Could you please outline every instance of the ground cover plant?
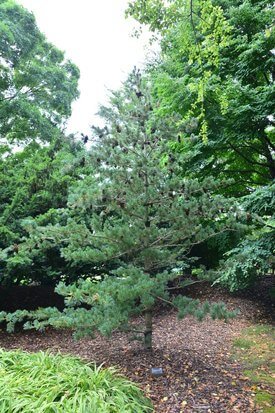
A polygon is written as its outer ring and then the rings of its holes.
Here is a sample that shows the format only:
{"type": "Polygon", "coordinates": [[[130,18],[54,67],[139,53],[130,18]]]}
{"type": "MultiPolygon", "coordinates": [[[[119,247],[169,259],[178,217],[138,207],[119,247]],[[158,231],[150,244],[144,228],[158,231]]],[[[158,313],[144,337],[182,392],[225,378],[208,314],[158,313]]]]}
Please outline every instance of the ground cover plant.
{"type": "Polygon", "coordinates": [[[275,342],[275,329],[270,325],[257,325],[257,324],[245,329],[238,338],[235,339],[233,343],[234,349],[234,358],[240,360],[244,366],[244,374],[254,383],[252,388],[256,395],[255,397],[255,401],[263,413],[271,413],[275,411],[275,398],[274,394],[275,390],[275,366],[274,362],[275,342]]]}
{"type": "Polygon", "coordinates": [[[30,353],[19,351],[8,351],[0,350],[0,413],[65,413],[83,413],[87,412],[110,413],[143,413],[152,411],[150,403],[143,395],[140,389],[110,368],[106,369],[86,364],[75,357],[41,352],[35,353],[30,353]]]}

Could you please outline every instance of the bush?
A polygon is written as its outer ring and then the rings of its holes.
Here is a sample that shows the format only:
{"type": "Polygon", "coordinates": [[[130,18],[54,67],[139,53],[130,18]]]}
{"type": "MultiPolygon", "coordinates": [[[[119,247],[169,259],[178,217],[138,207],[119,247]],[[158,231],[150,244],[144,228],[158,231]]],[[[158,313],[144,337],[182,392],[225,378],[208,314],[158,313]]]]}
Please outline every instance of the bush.
{"type": "Polygon", "coordinates": [[[140,389],[129,381],[118,374],[112,368],[104,369],[100,367],[90,366],[75,357],[69,356],[54,355],[42,352],[31,354],[20,351],[8,351],[0,350],[0,413],[95,413],[143,413],[152,411],[150,403],[143,395],[140,389]]]}

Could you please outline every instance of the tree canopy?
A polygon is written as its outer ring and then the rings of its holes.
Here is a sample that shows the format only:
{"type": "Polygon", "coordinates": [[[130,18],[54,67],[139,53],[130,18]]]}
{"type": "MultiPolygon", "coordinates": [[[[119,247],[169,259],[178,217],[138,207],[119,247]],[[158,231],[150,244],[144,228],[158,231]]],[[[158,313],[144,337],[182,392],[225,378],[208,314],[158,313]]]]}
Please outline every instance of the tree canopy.
{"type": "Polygon", "coordinates": [[[48,42],[37,26],[33,15],[21,6],[17,4],[12,0],[0,0],[0,140],[1,144],[16,142],[20,144],[34,140],[49,141],[58,135],[71,113],[71,104],[78,96],[78,88],[79,70],[74,64],[65,58],[64,53],[48,42]]]}
{"type": "MultiPolygon", "coordinates": [[[[228,185],[221,187],[221,192],[227,196],[234,196],[247,212],[251,231],[243,235],[239,246],[236,238],[232,239],[231,247],[237,247],[230,254],[228,278],[221,269],[222,279],[232,289],[245,288],[258,274],[266,271],[266,266],[260,265],[274,252],[274,222],[272,218],[273,211],[269,208],[269,201],[274,193],[273,185],[275,160],[274,155],[274,29],[272,25],[274,10],[269,1],[262,0],[256,1],[165,1],[157,0],[147,1],[138,0],[130,2],[127,13],[149,28],[160,37],[161,51],[159,59],[147,68],[152,77],[157,105],[155,109],[156,116],[173,116],[180,132],[180,141],[174,149],[181,153],[183,175],[202,179],[210,175],[220,179],[228,179],[228,185]],[[265,259],[258,262],[259,267],[256,271],[254,252],[258,241],[264,250],[265,259]],[[232,275],[237,273],[237,267],[239,274],[237,278],[232,275]],[[263,210],[268,211],[262,219],[263,210]],[[264,238],[268,232],[269,241],[264,238]],[[246,266],[250,261],[248,274],[246,266]]],[[[224,240],[222,253],[229,252],[231,244],[224,240]]]]}
{"type": "Polygon", "coordinates": [[[236,195],[247,193],[256,185],[265,185],[274,179],[274,120],[272,116],[274,112],[274,31],[272,27],[272,15],[274,11],[268,1],[179,1],[137,1],[130,2],[128,13],[144,24],[148,24],[151,29],[161,33],[161,60],[153,72],[156,91],[159,102],[157,111],[161,116],[167,114],[179,114],[183,137],[180,149],[186,154],[186,172],[196,175],[216,174],[216,176],[233,178],[233,190],[236,195]],[[202,144],[199,134],[208,139],[206,144],[202,144]]]}

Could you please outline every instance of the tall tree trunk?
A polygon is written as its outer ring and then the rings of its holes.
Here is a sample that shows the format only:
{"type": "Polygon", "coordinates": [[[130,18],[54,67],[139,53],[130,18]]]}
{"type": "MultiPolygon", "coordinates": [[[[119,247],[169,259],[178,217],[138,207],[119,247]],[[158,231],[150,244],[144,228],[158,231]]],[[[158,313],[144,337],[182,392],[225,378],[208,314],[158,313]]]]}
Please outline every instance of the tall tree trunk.
{"type": "Polygon", "coordinates": [[[150,309],[151,310],[146,310],[145,315],[145,324],[144,341],[144,345],[145,349],[150,350],[152,350],[152,310],[150,309]]]}

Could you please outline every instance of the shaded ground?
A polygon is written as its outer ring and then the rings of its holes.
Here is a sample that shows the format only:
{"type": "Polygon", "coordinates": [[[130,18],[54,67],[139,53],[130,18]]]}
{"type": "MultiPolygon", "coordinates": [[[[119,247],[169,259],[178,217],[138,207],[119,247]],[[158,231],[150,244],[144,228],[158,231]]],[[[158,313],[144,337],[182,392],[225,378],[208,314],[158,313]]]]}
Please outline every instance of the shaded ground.
{"type": "Polygon", "coordinates": [[[233,342],[233,358],[241,361],[245,369],[245,375],[248,376],[253,384],[253,389],[255,392],[255,400],[263,413],[275,413],[275,361],[274,357],[275,351],[275,329],[268,325],[254,325],[244,330],[243,330],[241,335],[233,342]]]}
{"type": "Polygon", "coordinates": [[[0,286],[0,311],[14,312],[18,309],[34,310],[38,307],[43,307],[54,306],[60,309],[64,309],[64,301],[62,297],[54,292],[54,286],[22,286],[4,287],[0,286]]]}
{"type": "Polygon", "coordinates": [[[260,412],[254,405],[254,395],[253,384],[244,376],[243,369],[240,363],[233,360],[231,353],[232,342],[240,333],[243,328],[253,325],[254,320],[266,322],[267,312],[270,319],[270,303],[260,302],[256,303],[249,298],[240,298],[232,296],[219,289],[211,290],[205,284],[199,284],[188,293],[194,296],[216,300],[224,300],[230,308],[240,307],[241,315],[236,319],[227,323],[207,319],[200,323],[190,317],[179,321],[174,312],[167,309],[161,309],[154,320],[154,349],[152,353],[144,351],[140,343],[135,341],[129,341],[130,337],[120,333],[115,333],[111,340],[97,336],[95,340],[83,339],[77,342],[72,339],[70,332],[49,330],[43,333],[33,332],[24,332],[8,335],[4,331],[0,331],[0,346],[6,348],[20,348],[30,351],[45,350],[58,351],[74,354],[96,363],[117,366],[123,373],[134,381],[140,384],[146,393],[153,401],[157,413],[201,412],[224,413],[236,412],[241,413],[260,412]],[[150,367],[163,367],[165,376],[158,378],[151,378],[150,367]]]}
{"type": "MultiPolygon", "coordinates": [[[[0,330],[0,346],[6,348],[20,348],[30,351],[45,350],[58,351],[74,354],[98,364],[103,363],[107,366],[114,365],[125,375],[140,385],[153,402],[157,413],[203,412],[222,413],[246,413],[261,412],[254,406],[255,386],[244,374],[244,367],[232,357],[232,343],[244,328],[253,326],[255,322],[270,323],[273,317],[274,305],[267,292],[266,282],[271,283],[274,278],[264,280],[265,285],[259,285],[239,297],[231,295],[219,288],[212,289],[206,284],[197,284],[185,292],[190,296],[209,299],[213,301],[225,301],[230,309],[239,307],[242,313],[236,319],[227,323],[207,319],[200,323],[190,317],[178,321],[175,313],[166,308],[161,308],[154,320],[154,349],[152,353],[144,351],[141,344],[136,341],[128,341],[132,337],[116,332],[110,340],[97,336],[95,340],[83,339],[77,342],[72,339],[70,332],[49,330],[43,333],[33,332],[21,332],[10,335],[0,330]],[[151,367],[163,367],[164,376],[154,379],[150,373],[151,367]]],[[[37,306],[54,304],[61,308],[62,304],[59,297],[55,296],[50,288],[31,287],[31,291],[22,286],[14,291],[0,291],[0,309],[27,308],[32,309],[37,306]]],[[[136,320],[137,324],[143,320],[136,320]]]]}
{"type": "MultiPolygon", "coordinates": [[[[242,292],[235,294],[231,294],[226,290],[219,287],[212,288],[207,282],[198,283],[177,292],[195,298],[204,298],[216,300],[221,300],[232,303],[232,305],[238,306],[240,302],[240,298],[245,300],[241,303],[243,314],[246,318],[252,319],[263,318],[270,321],[274,320],[275,302],[274,291],[272,298],[271,289],[275,290],[275,275],[267,275],[257,282],[255,286],[242,292]],[[251,308],[251,300],[256,305],[251,308]],[[245,307],[247,302],[247,309],[245,307]]],[[[62,297],[54,292],[54,286],[15,286],[7,288],[0,286],[0,311],[14,312],[18,309],[34,310],[39,307],[54,306],[61,310],[64,308],[64,302],[62,297]]]]}

